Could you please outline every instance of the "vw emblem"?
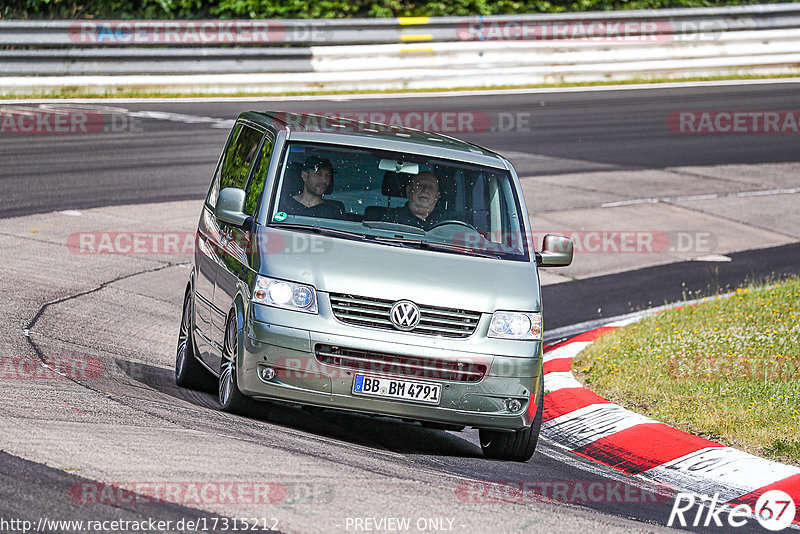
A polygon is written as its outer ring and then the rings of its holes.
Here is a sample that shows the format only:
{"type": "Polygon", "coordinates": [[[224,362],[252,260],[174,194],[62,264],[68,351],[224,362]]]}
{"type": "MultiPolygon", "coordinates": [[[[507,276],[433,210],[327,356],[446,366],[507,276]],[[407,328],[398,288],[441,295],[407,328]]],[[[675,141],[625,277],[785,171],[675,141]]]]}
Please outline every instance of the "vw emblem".
{"type": "Polygon", "coordinates": [[[395,302],[389,313],[391,322],[398,330],[409,331],[416,327],[420,320],[420,312],[418,307],[412,302],[406,300],[395,302]]]}

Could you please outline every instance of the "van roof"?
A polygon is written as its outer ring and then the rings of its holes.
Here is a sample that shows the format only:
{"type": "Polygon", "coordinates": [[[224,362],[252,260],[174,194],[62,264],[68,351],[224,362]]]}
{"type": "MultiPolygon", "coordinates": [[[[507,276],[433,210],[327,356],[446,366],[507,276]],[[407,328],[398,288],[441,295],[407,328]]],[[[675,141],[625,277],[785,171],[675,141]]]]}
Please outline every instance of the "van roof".
{"type": "Polygon", "coordinates": [[[362,145],[364,140],[373,140],[379,144],[388,143],[394,144],[401,143],[436,149],[445,149],[471,155],[471,159],[480,156],[495,160],[495,165],[502,166],[503,158],[496,153],[480,146],[442,134],[391,125],[316,114],[296,112],[264,111],[260,112],[251,111],[242,113],[240,117],[285,133],[290,137],[299,137],[292,134],[305,134],[300,136],[305,140],[341,142],[347,138],[363,140],[357,144],[362,145]]]}

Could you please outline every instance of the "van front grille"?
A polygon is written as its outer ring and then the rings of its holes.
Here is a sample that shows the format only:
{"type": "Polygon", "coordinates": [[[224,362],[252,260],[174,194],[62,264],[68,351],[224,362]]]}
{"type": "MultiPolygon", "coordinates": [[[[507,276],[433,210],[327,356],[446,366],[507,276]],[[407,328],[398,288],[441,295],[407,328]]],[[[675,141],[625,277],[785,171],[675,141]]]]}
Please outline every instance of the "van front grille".
{"type": "MultiPolygon", "coordinates": [[[[374,328],[389,330],[396,329],[390,320],[389,313],[395,301],[382,299],[340,294],[330,294],[330,298],[334,315],[339,320],[345,323],[374,328]]],[[[481,313],[477,312],[457,309],[427,306],[418,306],[420,311],[420,319],[418,324],[409,332],[418,334],[457,338],[466,338],[473,334],[479,322],[481,313]]]]}
{"type": "Polygon", "coordinates": [[[410,377],[414,378],[466,382],[478,382],[484,377],[488,369],[488,362],[476,361],[459,361],[439,359],[427,357],[406,356],[400,355],[333,346],[325,344],[316,344],[315,349],[315,358],[321,363],[368,373],[374,373],[382,375],[410,377]]]}

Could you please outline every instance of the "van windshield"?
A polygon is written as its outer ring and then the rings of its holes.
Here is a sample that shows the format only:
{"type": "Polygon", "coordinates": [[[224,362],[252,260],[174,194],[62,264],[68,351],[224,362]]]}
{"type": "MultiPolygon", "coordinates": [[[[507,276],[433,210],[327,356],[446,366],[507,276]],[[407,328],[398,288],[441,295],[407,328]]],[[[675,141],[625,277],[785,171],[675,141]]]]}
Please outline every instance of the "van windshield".
{"type": "Polygon", "coordinates": [[[528,261],[528,252],[519,205],[510,174],[507,170],[412,154],[341,146],[291,143],[286,152],[275,198],[269,216],[269,225],[317,232],[344,238],[368,240],[387,245],[420,247],[439,251],[524,261],[528,261]]]}

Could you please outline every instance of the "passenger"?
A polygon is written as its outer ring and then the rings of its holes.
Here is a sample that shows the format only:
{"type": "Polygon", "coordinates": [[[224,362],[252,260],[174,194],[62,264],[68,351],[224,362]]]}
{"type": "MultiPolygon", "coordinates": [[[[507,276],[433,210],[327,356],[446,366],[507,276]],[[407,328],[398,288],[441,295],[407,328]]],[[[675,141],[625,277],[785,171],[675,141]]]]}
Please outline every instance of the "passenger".
{"type": "Polygon", "coordinates": [[[406,195],[409,200],[404,206],[387,210],[381,220],[411,226],[415,226],[427,230],[442,220],[442,213],[436,209],[440,195],[438,179],[432,172],[423,171],[412,178],[406,186],[406,195]]]}
{"type": "Polygon", "coordinates": [[[343,218],[343,207],[341,202],[324,199],[323,196],[330,186],[333,178],[334,170],[329,159],[318,156],[311,156],[304,162],[300,175],[304,185],[301,193],[294,195],[286,195],[282,197],[278,210],[290,215],[297,215],[324,218],[343,218]]]}

